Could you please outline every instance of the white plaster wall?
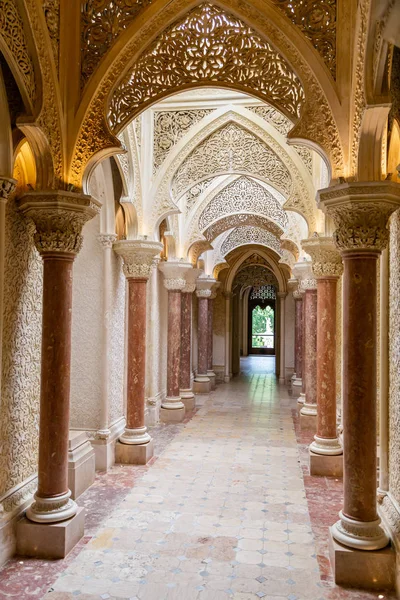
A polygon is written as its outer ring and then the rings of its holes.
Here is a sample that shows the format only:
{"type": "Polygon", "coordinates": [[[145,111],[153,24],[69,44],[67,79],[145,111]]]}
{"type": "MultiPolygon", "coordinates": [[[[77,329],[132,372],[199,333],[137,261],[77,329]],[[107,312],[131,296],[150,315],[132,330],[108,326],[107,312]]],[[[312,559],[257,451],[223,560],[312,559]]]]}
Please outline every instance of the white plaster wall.
{"type": "Polygon", "coordinates": [[[103,250],[98,240],[100,216],[98,216],[85,224],[83,231],[84,244],[74,263],[72,329],[71,380],[71,416],[70,423],[72,428],[94,430],[100,428],[101,386],[102,342],[102,294],[103,250]]]}
{"type": "Polygon", "coordinates": [[[113,252],[111,262],[111,280],[112,284],[110,292],[111,296],[111,319],[109,365],[110,372],[109,393],[109,425],[111,426],[125,415],[125,398],[126,394],[125,385],[125,346],[126,342],[125,327],[125,314],[126,280],[122,270],[122,258],[113,252]]]}
{"type": "Polygon", "coordinates": [[[285,364],[286,376],[294,373],[294,353],[295,331],[295,302],[292,294],[287,294],[285,301],[285,364]]]}

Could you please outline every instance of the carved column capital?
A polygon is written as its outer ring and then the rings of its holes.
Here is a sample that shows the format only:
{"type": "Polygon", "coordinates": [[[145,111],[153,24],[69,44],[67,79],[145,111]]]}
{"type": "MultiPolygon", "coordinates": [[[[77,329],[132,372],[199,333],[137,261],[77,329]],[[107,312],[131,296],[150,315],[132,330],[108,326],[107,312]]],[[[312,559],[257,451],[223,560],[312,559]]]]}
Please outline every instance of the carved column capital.
{"type": "Polygon", "coordinates": [[[342,184],[319,191],[318,195],[319,205],[332,217],[336,227],[333,237],[336,245],[340,252],[357,251],[370,251],[379,253],[387,246],[389,235],[387,227],[388,219],[393,212],[400,207],[400,184],[392,181],[384,181],[380,182],[354,182],[342,184]]]}
{"type": "Polygon", "coordinates": [[[11,178],[4,177],[0,177],[0,200],[1,202],[5,202],[7,201],[9,196],[13,193],[16,187],[16,180],[15,180],[11,178]]]}
{"type": "Polygon", "coordinates": [[[64,191],[40,191],[27,193],[19,199],[18,206],[22,213],[34,222],[36,229],[34,240],[37,250],[42,255],[49,254],[69,254],[75,256],[81,250],[83,239],[81,234],[84,224],[99,213],[101,204],[91,196],[64,191]]]}
{"type": "Polygon", "coordinates": [[[197,288],[196,290],[196,294],[198,298],[211,298],[213,288],[214,288],[216,283],[217,283],[215,279],[208,277],[201,277],[196,280],[196,284],[197,288]]]}
{"type": "Polygon", "coordinates": [[[199,298],[206,298],[210,299],[211,297],[212,292],[211,289],[197,289],[196,292],[196,296],[199,298]]]}
{"type": "Polygon", "coordinates": [[[299,282],[299,291],[303,293],[308,289],[317,289],[317,283],[312,271],[312,265],[311,261],[307,260],[303,260],[295,264],[293,268],[293,272],[295,276],[299,282]]]}
{"type": "Polygon", "coordinates": [[[190,263],[175,261],[163,261],[158,266],[159,270],[163,273],[164,277],[164,284],[165,288],[169,291],[183,291],[187,283],[185,278],[186,274],[193,267],[190,263]]]}
{"type": "Polygon", "coordinates": [[[113,244],[117,239],[117,235],[115,234],[110,234],[102,233],[97,236],[98,241],[104,249],[111,249],[113,245],[113,244]]]}
{"type": "Polygon", "coordinates": [[[312,269],[313,273],[317,279],[328,278],[338,278],[342,275],[343,269],[342,259],[335,245],[333,238],[329,237],[320,237],[317,234],[310,238],[302,241],[302,246],[307,253],[312,257],[312,269]]]}
{"type": "Polygon", "coordinates": [[[161,252],[163,247],[161,243],[153,241],[141,240],[120,240],[113,243],[113,248],[116,253],[122,257],[124,262],[123,267],[124,276],[128,279],[148,279],[150,275],[155,256],[161,252]]]}
{"type": "Polygon", "coordinates": [[[185,276],[186,284],[184,288],[182,289],[182,293],[192,293],[195,291],[196,287],[196,280],[201,272],[201,270],[196,268],[191,268],[186,272],[185,276]]]}

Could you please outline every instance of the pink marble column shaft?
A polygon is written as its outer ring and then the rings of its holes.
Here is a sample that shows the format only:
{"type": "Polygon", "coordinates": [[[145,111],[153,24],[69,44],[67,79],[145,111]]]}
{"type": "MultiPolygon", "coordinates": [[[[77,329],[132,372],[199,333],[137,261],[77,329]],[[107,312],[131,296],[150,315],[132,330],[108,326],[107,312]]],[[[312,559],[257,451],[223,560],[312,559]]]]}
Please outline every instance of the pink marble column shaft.
{"type": "Polygon", "coordinates": [[[306,289],[305,294],[305,309],[304,318],[305,324],[304,331],[305,335],[304,344],[304,367],[305,391],[306,396],[304,405],[301,411],[302,415],[316,416],[317,412],[317,390],[316,386],[317,376],[317,289],[306,289]]]}
{"type": "Polygon", "coordinates": [[[182,292],[181,299],[181,359],[180,382],[180,388],[186,390],[190,389],[191,385],[191,333],[192,311],[192,293],[182,292]]]}
{"type": "Polygon", "coordinates": [[[377,519],[377,478],[376,439],[377,431],[376,398],[376,336],[377,308],[376,304],[377,284],[377,265],[378,253],[371,251],[342,253],[344,265],[343,294],[343,420],[344,430],[343,434],[344,444],[344,515],[358,521],[372,521],[377,519]]]}
{"type": "Polygon", "coordinates": [[[167,398],[180,398],[179,390],[181,358],[180,359],[181,345],[181,290],[168,290],[168,338],[167,361],[167,398]]]}
{"type": "Polygon", "coordinates": [[[145,423],[145,379],[146,333],[146,297],[147,279],[128,278],[128,331],[127,382],[127,421],[126,425],[127,429],[135,429],[144,427],[145,423]]]}
{"type": "Polygon", "coordinates": [[[318,438],[337,439],[336,426],[336,313],[336,296],[337,278],[328,278],[319,278],[317,282],[318,297],[317,302],[317,401],[318,405],[317,424],[317,434],[318,438]]]}
{"type": "Polygon", "coordinates": [[[212,372],[213,364],[213,305],[214,301],[213,298],[209,298],[208,301],[208,370],[212,372]]]}
{"type": "Polygon", "coordinates": [[[206,375],[208,370],[209,352],[208,340],[209,336],[208,329],[208,298],[204,297],[199,297],[198,300],[198,371],[199,375],[206,375]]]}
{"type": "Polygon", "coordinates": [[[301,297],[299,298],[295,298],[295,372],[298,379],[302,378],[303,349],[303,298],[301,297]]]}

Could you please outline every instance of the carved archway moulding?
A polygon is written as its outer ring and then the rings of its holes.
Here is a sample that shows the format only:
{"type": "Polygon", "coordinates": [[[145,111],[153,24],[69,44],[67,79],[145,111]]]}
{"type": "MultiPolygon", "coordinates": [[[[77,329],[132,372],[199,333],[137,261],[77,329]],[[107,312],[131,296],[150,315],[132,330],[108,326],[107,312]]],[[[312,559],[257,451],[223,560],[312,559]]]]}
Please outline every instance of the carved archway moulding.
{"type": "MultiPolygon", "coordinates": [[[[331,78],[319,59],[317,53],[310,55],[307,42],[297,28],[291,25],[279,10],[257,0],[251,3],[240,0],[232,0],[225,11],[244,21],[246,26],[253,27],[262,40],[273,45],[289,64],[295,67],[294,71],[301,82],[305,93],[305,102],[301,118],[289,134],[293,138],[307,140],[315,144],[323,150],[331,162],[333,178],[343,174],[344,164],[343,145],[347,139],[341,106],[331,78]],[[343,127],[342,135],[339,134],[337,123],[343,127]],[[283,33],[285,28],[289,35],[283,33]]],[[[145,12],[146,18],[134,20],[121,37],[115,49],[111,50],[98,72],[98,77],[89,82],[77,113],[75,123],[76,141],[70,157],[69,182],[81,188],[85,171],[98,152],[104,155],[119,152],[119,143],[107,124],[106,113],[112,97],[112,93],[126,73],[138,61],[143,49],[159,35],[184,12],[185,8],[192,9],[194,3],[187,0],[174,0],[168,3],[164,0],[154,2],[145,12]]],[[[141,103],[129,117],[133,120],[147,105],[141,103]]],[[[198,83],[196,87],[216,85],[215,81],[205,80],[198,83]]],[[[163,95],[170,95],[178,90],[171,87],[163,95]]],[[[218,86],[229,87],[229,82],[219,81],[218,86]]],[[[275,100],[274,105],[283,110],[275,100]]],[[[218,2],[218,6],[224,7],[224,3],[218,2]]]]}

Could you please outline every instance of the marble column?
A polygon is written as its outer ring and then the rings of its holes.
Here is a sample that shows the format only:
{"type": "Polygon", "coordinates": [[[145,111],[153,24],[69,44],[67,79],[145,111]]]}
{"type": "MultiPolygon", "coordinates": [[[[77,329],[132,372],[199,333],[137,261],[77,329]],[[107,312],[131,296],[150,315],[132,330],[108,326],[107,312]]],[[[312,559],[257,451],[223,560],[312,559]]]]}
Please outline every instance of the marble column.
{"type": "Polygon", "coordinates": [[[382,502],[383,498],[389,490],[389,364],[390,360],[389,355],[389,315],[390,311],[389,300],[389,251],[386,247],[382,252],[380,260],[380,338],[379,342],[380,350],[380,387],[379,410],[379,484],[378,493],[379,501],[382,502]]]}
{"type": "Polygon", "coordinates": [[[208,318],[209,314],[208,309],[208,303],[212,293],[212,289],[215,285],[216,281],[212,278],[204,277],[199,277],[196,282],[196,293],[198,300],[198,360],[197,373],[194,380],[194,387],[195,393],[202,394],[208,394],[211,388],[211,382],[208,375],[209,355],[209,339],[208,318]]]}
{"type": "Polygon", "coordinates": [[[185,413],[185,407],[180,396],[181,348],[181,293],[186,285],[185,275],[193,266],[189,263],[174,261],[164,261],[159,264],[159,268],[162,272],[164,276],[164,285],[168,292],[168,327],[167,358],[167,395],[161,404],[160,415],[161,420],[166,423],[183,421],[185,413]]]}
{"type": "Polygon", "coordinates": [[[304,372],[305,396],[304,403],[300,411],[302,426],[305,426],[316,429],[317,405],[317,389],[316,385],[317,381],[317,282],[313,275],[310,261],[304,261],[307,266],[307,270],[303,271],[300,285],[304,293],[304,313],[303,317],[304,321],[304,372]]]}
{"type": "Polygon", "coordinates": [[[196,288],[195,281],[200,273],[199,269],[193,268],[187,271],[185,278],[186,284],[182,291],[181,302],[181,362],[180,385],[180,396],[186,411],[192,411],[195,407],[195,396],[192,389],[192,362],[191,358],[192,344],[192,295],[196,288]]]}
{"type": "Polygon", "coordinates": [[[144,240],[121,240],[113,244],[114,251],[123,258],[123,271],[127,280],[128,292],[127,321],[127,393],[126,424],[125,429],[116,445],[115,452],[115,463],[132,464],[146,464],[153,455],[153,443],[145,424],[145,389],[146,359],[146,293],[147,283],[155,256],[162,251],[162,243],[144,240]]]}
{"type": "Polygon", "coordinates": [[[296,278],[288,281],[289,290],[291,289],[295,303],[295,332],[294,355],[294,373],[292,377],[292,384],[293,396],[296,397],[302,387],[302,375],[303,333],[303,294],[299,289],[299,283],[296,278]]]}
{"type": "Polygon", "coordinates": [[[306,252],[311,256],[313,263],[313,272],[317,280],[317,432],[310,447],[310,475],[333,476],[341,476],[343,471],[342,448],[337,435],[336,386],[336,294],[337,282],[343,271],[342,261],[331,237],[314,236],[302,244],[306,252]]]}
{"type": "Polygon", "coordinates": [[[225,359],[224,380],[225,384],[229,382],[231,378],[231,320],[231,309],[233,293],[231,292],[224,292],[225,302],[225,359]]]}
{"type": "MultiPolygon", "coordinates": [[[[72,300],[73,262],[82,245],[82,228],[85,223],[99,213],[100,204],[89,196],[62,191],[29,192],[18,201],[19,209],[34,222],[36,229],[34,241],[43,261],[43,302],[39,442],[38,486],[33,503],[27,512],[28,519],[40,524],[49,524],[70,519],[75,516],[83,521],[83,514],[72,499],[68,484],[68,452],[69,430],[72,300]]],[[[37,544],[37,555],[40,555],[40,538],[37,544]]]]}
{"type": "MultiPolygon", "coordinates": [[[[339,521],[330,529],[334,540],[352,549],[366,551],[384,548],[388,543],[387,534],[381,526],[377,511],[377,400],[376,396],[377,314],[377,261],[382,250],[387,246],[389,233],[386,225],[391,213],[400,206],[400,185],[390,181],[345,183],[319,192],[319,203],[333,219],[336,227],[333,238],[344,262],[343,289],[343,392],[344,502],[339,521]]],[[[365,552],[358,552],[358,563],[362,568],[365,552]]],[[[365,576],[373,573],[372,563],[368,562],[368,571],[364,565],[365,576]]],[[[339,551],[333,540],[330,549],[334,553],[339,551]]],[[[346,572],[346,578],[352,575],[346,572]]]]}
{"type": "Polygon", "coordinates": [[[208,323],[207,321],[208,329],[208,356],[207,375],[210,380],[210,389],[215,391],[216,385],[216,376],[213,370],[213,314],[214,300],[216,297],[217,293],[215,289],[212,289],[211,294],[208,300],[208,323]]]}
{"type": "Polygon", "coordinates": [[[279,362],[279,383],[284,385],[285,381],[285,299],[288,293],[284,292],[278,292],[277,295],[279,299],[280,331],[279,362]]]}

